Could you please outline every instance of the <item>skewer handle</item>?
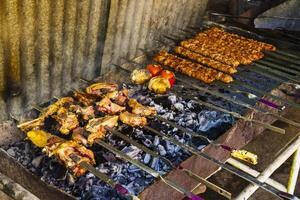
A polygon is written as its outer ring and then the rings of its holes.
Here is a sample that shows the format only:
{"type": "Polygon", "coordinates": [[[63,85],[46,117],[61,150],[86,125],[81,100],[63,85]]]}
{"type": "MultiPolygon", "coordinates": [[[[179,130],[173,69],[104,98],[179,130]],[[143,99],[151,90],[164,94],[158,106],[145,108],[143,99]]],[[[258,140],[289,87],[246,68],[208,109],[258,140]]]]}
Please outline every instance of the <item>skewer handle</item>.
{"type": "Polygon", "coordinates": [[[258,102],[260,102],[272,108],[277,109],[281,109],[281,106],[278,105],[269,101],[262,98],[258,100],[260,101],[258,102]]]}

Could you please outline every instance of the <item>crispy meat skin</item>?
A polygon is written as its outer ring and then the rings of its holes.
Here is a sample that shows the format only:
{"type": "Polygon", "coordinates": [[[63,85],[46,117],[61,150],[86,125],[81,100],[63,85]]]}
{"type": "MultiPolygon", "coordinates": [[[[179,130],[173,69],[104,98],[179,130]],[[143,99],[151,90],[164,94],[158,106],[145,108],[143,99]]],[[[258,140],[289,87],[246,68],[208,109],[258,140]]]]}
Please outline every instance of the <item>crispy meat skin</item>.
{"type": "Polygon", "coordinates": [[[75,114],[80,114],[84,120],[88,120],[94,118],[95,116],[95,112],[93,106],[89,106],[84,108],[78,105],[71,105],[70,108],[71,111],[77,113],[75,114]]]}
{"type": "Polygon", "coordinates": [[[114,84],[106,83],[97,83],[93,84],[86,88],[86,93],[93,95],[100,96],[100,97],[106,94],[106,93],[116,91],[118,89],[118,85],[114,84]]]}
{"type": "Polygon", "coordinates": [[[106,131],[105,127],[113,128],[117,126],[118,124],[118,122],[119,116],[107,116],[105,117],[100,118],[96,118],[89,120],[89,121],[85,128],[90,133],[87,139],[89,144],[92,145],[96,139],[100,139],[104,137],[106,132],[106,131]]]}
{"type": "Polygon", "coordinates": [[[147,125],[147,121],[146,117],[140,116],[136,114],[131,113],[127,111],[124,112],[119,115],[120,119],[123,123],[128,125],[131,126],[135,127],[139,126],[137,127],[142,127],[146,125],[147,125]]]}
{"type": "Polygon", "coordinates": [[[106,98],[107,97],[115,103],[121,106],[124,106],[126,103],[128,99],[128,97],[129,91],[126,89],[124,89],[120,91],[114,91],[106,94],[106,98]]]}
{"type": "Polygon", "coordinates": [[[34,130],[27,132],[27,137],[32,143],[41,148],[43,148],[43,152],[50,157],[55,156],[64,166],[72,171],[74,175],[79,176],[83,175],[86,170],[82,168],[72,160],[71,155],[76,155],[80,160],[80,162],[85,161],[93,165],[95,164],[95,161],[93,152],[87,149],[83,146],[72,140],[68,141],[63,140],[63,139],[42,130],[34,130]]]}
{"type": "Polygon", "coordinates": [[[76,141],[71,140],[69,141],[55,143],[50,146],[48,146],[44,147],[43,152],[44,152],[50,157],[54,155],[61,163],[72,171],[74,175],[79,177],[79,176],[83,175],[86,171],[86,170],[80,167],[72,158],[73,154],[74,155],[79,159],[78,163],[82,162],[86,162],[92,165],[96,164],[93,152],[85,147],[77,143],[76,141]]]}
{"type": "Polygon", "coordinates": [[[233,74],[237,72],[236,68],[229,65],[224,64],[220,62],[214,60],[208,57],[202,56],[202,55],[189,50],[183,47],[179,46],[178,46],[174,48],[174,50],[175,52],[200,63],[208,66],[218,70],[226,73],[233,74]]]}
{"type": "Polygon", "coordinates": [[[154,117],[157,113],[154,107],[145,106],[139,103],[138,103],[136,99],[131,99],[128,101],[128,105],[132,108],[132,113],[135,114],[142,116],[149,117],[154,117]]]}
{"type": "Polygon", "coordinates": [[[88,142],[84,135],[84,133],[85,129],[83,127],[79,127],[75,129],[74,128],[72,135],[72,139],[77,142],[83,144],[85,146],[87,146],[88,142]]]}
{"type": "Polygon", "coordinates": [[[67,135],[71,132],[70,131],[78,127],[79,126],[79,122],[75,114],[71,112],[69,112],[67,108],[61,107],[57,112],[57,114],[52,116],[54,117],[53,118],[61,125],[59,129],[59,130],[62,134],[67,135]]]}
{"type": "Polygon", "coordinates": [[[94,105],[92,104],[96,101],[97,97],[94,95],[89,94],[79,91],[74,91],[73,95],[74,95],[75,98],[85,106],[89,106],[94,105]]]}
{"type": "Polygon", "coordinates": [[[104,97],[101,101],[96,103],[97,109],[102,112],[112,115],[114,115],[121,112],[125,110],[125,107],[119,106],[119,105],[112,102],[108,97],[104,97]]]}
{"type": "Polygon", "coordinates": [[[176,56],[168,53],[162,50],[159,54],[154,57],[154,60],[164,65],[169,66],[177,71],[178,71],[192,77],[202,81],[205,83],[211,83],[216,80],[221,80],[222,82],[229,83],[233,81],[233,80],[232,76],[231,76],[210,68],[202,66],[201,64],[191,62],[182,58],[176,56]]]}

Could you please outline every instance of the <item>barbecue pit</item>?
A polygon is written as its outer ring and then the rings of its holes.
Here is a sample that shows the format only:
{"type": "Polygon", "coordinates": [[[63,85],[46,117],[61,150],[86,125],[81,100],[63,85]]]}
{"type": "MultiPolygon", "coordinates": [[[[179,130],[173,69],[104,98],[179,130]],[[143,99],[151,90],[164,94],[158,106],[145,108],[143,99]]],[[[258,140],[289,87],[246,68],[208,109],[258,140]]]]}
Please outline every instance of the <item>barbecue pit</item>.
{"type": "MultiPolygon", "coordinates": [[[[48,158],[42,154],[41,150],[28,141],[24,140],[25,135],[18,130],[16,124],[37,117],[41,109],[56,101],[62,96],[70,95],[72,91],[86,88],[90,84],[100,82],[117,83],[120,89],[125,88],[130,89],[130,97],[137,99],[141,104],[155,107],[159,117],[149,120],[148,128],[134,128],[124,125],[119,126],[116,130],[125,135],[125,139],[110,131],[103,139],[104,143],[109,144],[131,158],[139,161],[159,174],[156,178],[145,170],[123,159],[113,151],[99,145],[91,148],[95,154],[97,163],[94,169],[105,174],[113,180],[127,189],[129,193],[137,196],[141,199],[181,199],[188,195],[178,191],[178,186],[170,187],[170,180],[178,184],[187,191],[204,190],[204,186],[210,187],[205,180],[219,169],[228,167],[222,165],[230,156],[230,152],[223,150],[229,147],[240,149],[266,129],[273,130],[275,134],[284,133],[283,129],[277,127],[271,124],[278,120],[298,126],[296,120],[287,118],[284,114],[289,109],[299,109],[298,79],[300,62],[299,56],[285,51],[299,48],[298,44],[272,36],[248,27],[240,27],[236,24],[214,22],[209,20],[200,20],[195,16],[196,23],[190,23],[184,29],[176,25],[175,32],[161,31],[159,35],[150,33],[148,44],[134,50],[135,52],[121,52],[111,57],[108,70],[107,63],[112,45],[110,41],[112,36],[110,24],[118,9],[123,10],[123,3],[103,1],[100,8],[110,13],[106,23],[95,20],[100,24],[98,33],[107,31],[106,38],[101,38],[105,43],[99,43],[95,49],[95,58],[102,60],[101,76],[96,77],[100,69],[96,67],[99,63],[91,63],[93,59],[88,60],[88,67],[80,73],[79,67],[70,71],[77,79],[74,83],[67,86],[63,78],[61,92],[56,91],[55,84],[49,86],[40,79],[39,94],[34,94],[42,98],[27,106],[21,106],[32,101],[28,99],[20,104],[20,99],[22,76],[8,77],[8,81],[16,80],[15,84],[9,85],[10,92],[6,91],[6,98],[10,102],[7,106],[11,119],[1,124],[1,172],[41,199],[100,199],[125,198],[117,187],[113,188],[98,178],[96,173],[92,170],[81,177],[76,178],[53,158],[48,158]],[[205,30],[211,27],[220,27],[230,32],[273,44],[279,49],[274,52],[267,52],[264,59],[255,62],[250,66],[242,66],[239,72],[235,75],[233,83],[226,84],[218,82],[208,85],[179,73],[175,72],[177,81],[173,89],[164,95],[155,95],[148,90],[146,86],[135,85],[130,82],[129,73],[135,68],[141,68],[153,62],[153,57],[161,50],[172,52],[173,47],[182,40],[193,37],[197,33],[205,30]],[[188,147],[186,149],[167,140],[173,137],[188,147]],[[157,158],[137,146],[143,146],[157,153],[157,158]],[[194,135],[204,136],[215,143],[225,145],[221,148],[202,138],[194,135]],[[196,178],[189,175],[182,169],[187,169],[194,173],[196,178]],[[193,155],[188,148],[194,148],[199,155],[193,155]],[[170,166],[169,160],[175,167],[170,166]],[[139,143],[134,145],[133,140],[139,143]],[[13,105],[19,105],[20,109],[13,105]]],[[[268,191],[281,197],[287,193],[278,193],[274,187],[261,184],[268,191]]],[[[225,196],[230,197],[230,192],[222,188],[217,190],[225,196]]],[[[87,10],[78,12],[77,20],[87,15],[87,10]]],[[[248,181],[257,184],[261,183],[251,176],[248,181]]],[[[99,15],[99,11],[93,10],[90,18],[99,15]]],[[[75,62],[78,66],[84,62],[82,57],[75,62]]],[[[46,69],[41,61],[39,73],[46,69]]],[[[72,19],[72,12],[68,11],[66,16],[72,19]]],[[[83,51],[76,51],[75,55],[83,55],[83,51]]],[[[171,13],[181,9],[174,6],[171,13]]],[[[92,2],[90,6],[100,6],[96,2],[92,2]]],[[[78,31],[79,39],[85,31],[78,31]]],[[[50,70],[51,77],[58,73],[50,70]]],[[[81,47],[80,40],[75,46],[81,47]]],[[[204,2],[200,6],[195,2],[199,9],[203,6],[204,2]]],[[[32,90],[29,85],[24,90],[32,90]]],[[[48,40],[40,36],[41,41],[48,40]]],[[[49,121],[49,128],[54,122],[49,121]]],[[[8,9],[14,5],[7,4],[8,9]]],[[[127,4],[131,10],[133,5],[127,4]]],[[[61,71],[67,73],[68,68],[61,71]]],[[[71,63],[68,57],[66,63],[71,63]]],[[[212,186],[216,191],[217,185],[212,186]]],[[[91,33],[89,37],[96,37],[91,33]]],[[[78,2],[77,9],[81,8],[78,2]]],[[[161,28],[159,22],[156,26],[161,28]]],[[[42,54],[39,59],[44,59],[42,54]]],[[[41,3],[40,7],[46,6],[41,3]]],[[[244,172],[241,176],[245,178],[244,172]]]]}

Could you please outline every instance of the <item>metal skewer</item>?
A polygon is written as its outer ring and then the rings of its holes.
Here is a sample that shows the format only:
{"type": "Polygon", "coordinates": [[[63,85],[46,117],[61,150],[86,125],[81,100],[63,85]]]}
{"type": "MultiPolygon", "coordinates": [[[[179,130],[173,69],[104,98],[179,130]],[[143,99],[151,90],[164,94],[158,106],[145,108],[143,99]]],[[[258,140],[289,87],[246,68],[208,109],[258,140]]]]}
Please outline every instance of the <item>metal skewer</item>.
{"type": "MultiPolygon", "coordinates": [[[[186,190],[176,183],[166,178],[164,178],[156,171],[140,162],[129,157],[129,156],[118,150],[109,144],[101,140],[97,139],[96,141],[95,139],[95,143],[101,146],[120,157],[124,160],[136,166],[153,176],[153,177],[161,179],[163,182],[177,191],[183,194],[190,199],[195,200],[201,200],[203,199],[199,197],[191,192],[190,192],[186,190]]],[[[95,168],[91,165],[88,163],[84,162],[81,166],[86,167],[85,169],[93,171],[92,173],[97,172],[96,168],[95,168]]],[[[114,188],[117,187],[121,191],[128,193],[127,189],[120,185],[121,184],[116,184],[114,188]]],[[[101,174],[96,173],[95,176],[98,174],[101,179],[107,180],[108,177],[104,177],[107,175],[99,173],[101,174]]],[[[32,107],[40,112],[42,112],[43,108],[42,108],[37,105],[33,105],[34,106],[32,107]]],[[[118,133],[118,137],[120,137],[125,140],[125,139],[124,135],[118,133]]],[[[116,132],[109,129],[113,134],[116,134],[116,132]]],[[[110,184],[111,186],[112,182],[109,182],[110,184]]],[[[54,98],[58,99],[57,97],[54,98]]],[[[137,144],[136,141],[135,144],[137,144]]],[[[141,147],[140,144],[139,147],[141,147]]]]}
{"type": "MultiPolygon", "coordinates": [[[[254,67],[249,68],[243,65],[241,65],[238,67],[245,69],[256,72],[274,80],[281,82],[285,82],[287,81],[283,79],[269,73],[270,72],[265,72],[254,67]]],[[[276,99],[282,101],[280,102],[286,103],[291,106],[298,108],[300,108],[300,105],[294,102],[284,99],[281,98],[271,94],[266,94],[269,96],[276,99]]],[[[264,91],[262,91],[256,88],[251,86],[246,83],[240,81],[238,85],[248,88],[254,91],[260,91],[258,92],[264,94],[264,91]]],[[[261,99],[261,102],[265,104],[270,107],[277,108],[277,106],[276,106],[270,102],[264,99],[261,99]]],[[[228,87],[227,88],[231,86],[229,84],[225,84],[221,82],[218,83],[221,84],[222,84],[224,89],[224,86],[228,87]]],[[[158,41],[166,45],[170,45],[165,43],[161,41],[158,41]]],[[[249,77],[242,76],[245,78],[249,79],[249,77]]],[[[257,64],[255,65],[260,66],[262,66],[263,65],[257,64]]],[[[232,92],[235,92],[234,89],[231,89],[232,92]]],[[[210,66],[204,65],[207,67],[211,68],[210,66]]],[[[236,78],[234,82],[236,85],[236,78]]],[[[168,37],[170,36],[165,36],[168,37]]],[[[238,75],[241,76],[243,75],[238,75]]],[[[294,84],[297,85],[299,84],[294,84]]],[[[252,95],[254,95],[253,93],[252,95]]],[[[298,83],[298,80],[297,81],[298,83]]]]}
{"type": "Polygon", "coordinates": [[[255,178],[242,171],[235,168],[216,159],[205,153],[187,145],[180,143],[179,141],[172,137],[167,136],[165,133],[162,133],[148,126],[145,126],[144,128],[169,141],[194,154],[202,157],[208,160],[213,162],[225,170],[230,172],[252,183],[269,192],[277,196],[282,199],[289,199],[294,200],[299,199],[295,196],[281,191],[265,183],[263,183],[259,181],[255,178]]]}
{"type": "MultiPolygon", "coordinates": [[[[207,93],[220,97],[226,100],[236,104],[247,108],[257,112],[261,112],[267,115],[270,115],[275,117],[279,120],[294,126],[299,127],[300,127],[300,123],[296,122],[281,116],[279,114],[267,112],[268,111],[261,110],[254,107],[249,104],[242,102],[236,99],[232,99],[232,98],[223,94],[219,92],[210,90],[208,89],[192,83],[183,79],[182,79],[177,76],[176,79],[188,85],[192,86],[192,87],[201,91],[207,93]]],[[[126,69],[118,65],[112,64],[115,66],[127,71],[128,73],[132,72],[130,70],[126,69]]],[[[125,59],[128,61],[134,64],[136,64],[140,65],[141,64],[125,59]]],[[[177,72],[176,73],[173,69],[167,68],[172,71],[176,74],[177,72]]],[[[236,112],[237,115],[235,116],[241,116],[237,113],[236,112]]],[[[269,127],[269,123],[265,126],[269,127]]],[[[277,130],[278,132],[278,129],[274,129],[275,131],[277,130]]],[[[281,132],[282,133],[283,133],[282,129],[281,132]]],[[[257,122],[260,123],[262,122],[257,122]]]]}
{"type": "MultiPolygon", "coordinates": [[[[255,157],[256,157],[256,155],[247,151],[243,150],[238,150],[234,148],[230,147],[226,145],[216,143],[216,142],[211,140],[207,137],[202,135],[197,134],[196,132],[190,131],[181,126],[177,125],[177,124],[170,121],[159,116],[156,116],[157,119],[166,123],[167,123],[172,126],[177,128],[182,131],[187,133],[194,137],[200,138],[204,140],[209,144],[214,145],[223,149],[231,153],[231,156],[237,158],[237,159],[241,159],[247,162],[252,164],[256,164],[256,158],[252,158],[255,157]],[[236,152],[243,152],[253,157],[249,158],[248,156],[246,157],[250,159],[248,159],[242,158],[240,154],[236,152]]],[[[116,133],[118,132],[112,131],[112,133],[118,136],[127,141],[128,140],[130,140],[131,139],[126,137],[126,136],[116,133]]],[[[136,145],[134,146],[140,147],[138,148],[144,149],[140,144],[133,141],[136,145]]],[[[91,81],[90,81],[82,79],[81,80],[87,83],[91,83],[91,81]]],[[[164,158],[163,159],[170,164],[170,162],[164,158]]]]}
{"type": "MultiPolygon", "coordinates": [[[[158,152],[151,150],[144,145],[141,144],[137,142],[129,137],[125,135],[120,132],[110,128],[107,128],[108,131],[117,136],[121,138],[127,142],[135,146],[154,157],[162,160],[168,164],[171,168],[176,169],[177,167],[168,159],[166,157],[160,156],[158,152]]],[[[192,178],[198,181],[206,186],[212,190],[225,197],[228,199],[231,199],[231,193],[220,187],[212,183],[201,177],[189,170],[181,167],[182,166],[180,166],[177,168],[181,170],[183,171],[192,178]]]]}
{"type": "MultiPolygon", "coordinates": [[[[129,193],[129,192],[125,187],[120,184],[115,182],[111,179],[105,174],[100,172],[94,167],[92,165],[85,161],[81,161],[80,163],[80,158],[74,154],[71,154],[70,158],[81,167],[94,175],[102,181],[107,184],[113,188],[119,193],[124,196],[126,196],[133,200],[139,200],[139,198],[138,197],[134,195],[129,193]]],[[[42,111],[42,107],[41,109],[40,107],[35,105],[34,108],[35,109],[40,112],[42,111]]],[[[17,122],[19,122],[19,120],[11,115],[10,116],[17,122]]]]}
{"type": "MultiPolygon", "coordinates": [[[[275,70],[270,69],[270,68],[260,64],[256,62],[254,62],[251,64],[259,68],[263,68],[269,70],[273,73],[277,75],[285,78],[291,81],[293,81],[297,83],[299,83],[299,80],[297,79],[295,79],[295,77],[285,73],[275,70]]],[[[170,35],[163,35],[163,37],[172,41],[176,43],[177,45],[179,41],[180,40],[182,39],[179,39],[178,40],[178,36],[174,36],[177,37],[177,38],[172,37],[172,34],[168,34],[170,35]]],[[[252,67],[248,67],[250,68],[246,68],[251,71],[252,69],[252,67]]],[[[271,75],[269,76],[275,76],[273,75],[269,74],[271,75]]],[[[191,51],[194,51],[192,50],[188,49],[191,51]]],[[[196,51],[195,53],[197,53],[196,51]]],[[[209,67],[208,65],[207,67],[209,67]]],[[[262,71],[261,73],[263,73],[262,71]]]]}
{"type": "Polygon", "coordinates": [[[203,199],[199,197],[194,194],[193,193],[186,190],[179,185],[173,181],[172,181],[167,178],[162,177],[158,172],[149,167],[138,161],[133,159],[121,151],[120,151],[111,145],[99,139],[94,142],[106,149],[115,154],[124,160],[134,165],[153,176],[154,177],[160,179],[166,184],[177,191],[183,194],[190,199],[195,200],[200,200],[203,199]]]}

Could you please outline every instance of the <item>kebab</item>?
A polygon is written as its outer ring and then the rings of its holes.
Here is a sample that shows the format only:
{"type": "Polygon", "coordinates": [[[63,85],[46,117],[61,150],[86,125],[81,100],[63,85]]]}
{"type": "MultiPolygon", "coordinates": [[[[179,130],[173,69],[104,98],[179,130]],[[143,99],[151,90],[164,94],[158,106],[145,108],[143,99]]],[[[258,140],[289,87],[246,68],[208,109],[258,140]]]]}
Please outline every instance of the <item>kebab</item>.
{"type": "Polygon", "coordinates": [[[79,144],[73,140],[66,141],[59,137],[42,130],[32,130],[27,133],[27,137],[32,143],[38,147],[43,148],[42,150],[46,155],[50,157],[54,156],[58,161],[71,171],[74,175],[78,177],[82,175],[86,172],[86,169],[80,167],[79,163],[85,162],[91,165],[95,165],[96,164],[93,152],[85,147],[79,144]],[[78,162],[76,162],[71,158],[75,156],[78,158],[78,162]]]}
{"type": "Polygon", "coordinates": [[[192,62],[176,56],[168,53],[164,51],[162,51],[157,55],[155,56],[154,60],[161,64],[168,66],[175,69],[175,70],[202,81],[205,83],[211,83],[216,80],[220,80],[225,83],[229,83],[233,81],[233,79],[231,76],[210,68],[208,68],[200,64],[192,62]]]}
{"type": "Polygon", "coordinates": [[[202,55],[189,50],[183,47],[179,46],[178,46],[174,48],[174,50],[175,52],[188,58],[192,60],[196,61],[200,63],[208,66],[217,70],[224,72],[224,73],[233,74],[237,72],[236,68],[229,65],[224,64],[220,62],[214,60],[208,57],[202,56],[202,55]]]}

